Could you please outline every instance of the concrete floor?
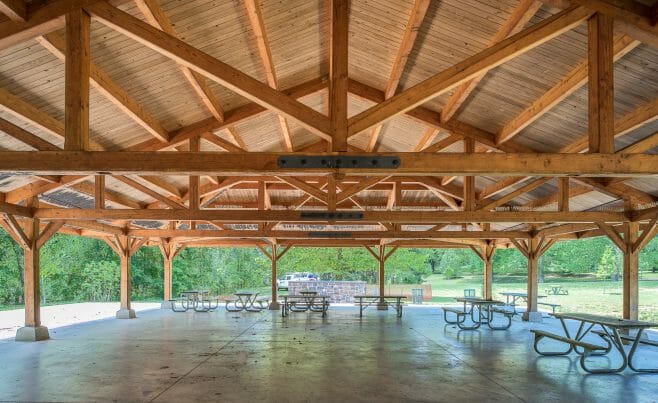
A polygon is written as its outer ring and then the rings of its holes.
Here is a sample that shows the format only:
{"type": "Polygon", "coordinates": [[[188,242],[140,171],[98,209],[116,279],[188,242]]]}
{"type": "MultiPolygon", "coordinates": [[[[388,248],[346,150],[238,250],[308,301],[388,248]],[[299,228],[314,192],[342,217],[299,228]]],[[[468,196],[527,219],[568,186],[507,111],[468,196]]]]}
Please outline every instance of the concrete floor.
{"type": "MultiPolygon", "coordinates": [[[[296,313],[283,321],[278,313],[228,313],[223,310],[212,313],[175,313],[165,310],[144,311],[134,320],[108,319],[51,330],[51,341],[20,344],[11,340],[0,340],[0,401],[199,401],[284,402],[288,401],[335,402],[371,401],[384,402],[414,401],[477,402],[483,401],[574,402],[600,401],[613,402],[658,401],[658,375],[637,375],[628,370],[621,375],[586,375],[577,364],[576,357],[538,357],[532,349],[532,338],[528,328],[551,327],[558,331],[558,324],[555,320],[539,325],[515,321],[509,331],[461,331],[443,322],[439,309],[435,307],[406,308],[401,321],[391,312],[366,311],[361,321],[355,307],[331,307],[326,320],[315,314],[296,313]]],[[[645,347],[644,364],[658,363],[658,349],[645,347]]]]}

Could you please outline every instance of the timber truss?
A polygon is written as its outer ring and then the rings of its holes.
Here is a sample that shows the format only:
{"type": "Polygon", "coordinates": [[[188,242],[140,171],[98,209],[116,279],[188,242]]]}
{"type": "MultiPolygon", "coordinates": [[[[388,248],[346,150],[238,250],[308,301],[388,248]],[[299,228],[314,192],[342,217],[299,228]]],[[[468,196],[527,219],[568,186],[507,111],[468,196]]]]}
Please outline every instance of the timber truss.
{"type": "Polygon", "coordinates": [[[658,97],[615,119],[612,72],[614,63],[639,46],[658,47],[657,8],[630,1],[625,8],[604,0],[544,1],[560,10],[526,28],[543,3],[521,0],[485,49],[400,91],[404,71],[428,9],[430,0],[415,0],[385,88],[376,88],[348,77],[348,0],[332,0],[330,9],[329,74],[288,88],[280,88],[259,1],[244,0],[244,10],[265,76],[265,83],[179,39],[177,30],[155,0],[115,1],[40,1],[0,0],[0,11],[12,20],[0,24],[0,51],[33,40],[65,64],[64,122],[15,94],[0,87],[0,111],[0,130],[21,147],[0,150],[0,172],[20,181],[1,195],[0,209],[6,216],[0,223],[25,248],[58,232],[102,238],[123,253],[156,242],[171,254],[170,246],[266,245],[432,247],[517,247],[527,254],[531,244],[548,248],[555,240],[605,235],[626,247],[618,231],[633,222],[642,233],[638,242],[645,245],[658,231],[658,156],[649,152],[658,145],[658,133],[644,134],[619,148],[614,142],[651,124],[658,116],[658,97]],[[459,111],[475,93],[488,72],[585,23],[589,27],[587,58],[501,128],[493,132],[458,119],[459,111]],[[170,131],[90,57],[92,19],[174,62],[206,110],[208,118],[170,131]],[[524,130],[588,83],[588,131],[554,152],[541,152],[522,140],[524,130]],[[108,147],[99,136],[90,136],[90,86],[143,129],[150,138],[122,149],[108,147]],[[400,160],[397,167],[286,167],[277,162],[282,155],[303,156],[393,157],[400,160]],[[282,147],[272,144],[267,152],[250,152],[253,147],[235,128],[241,124],[257,122],[267,113],[275,113],[282,147]],[[378,152],[385,125],[403,118],[425,128],[421,140],[403,149],[378,152]],[[210,84],[218,84],[249,101],[226,111],[210,84]],[[326,114],[302,102],[304,97],[327,93],[326,114]],[[295,148],[292,125],[315,137],[315,141],[295,148]],[[589,207],[573,206],[572,200],[586,196],[600,201],[589,207]],[[351,99],[369,105],[358,113],[348,114],[351,99]],[[33,242],[24,229],[34,224],[43,234],[33,242]],[[651,189],[634,187],[626,182],[645,177],[651,189]],[[429,103],[443,95],[448,96],[439,111],[429,103]],[[136,4],[140,16],[124,11],[124,3],[136,4]],[[489,178],[483,186],[476,186],[476,177],[489,178]],[[184,186],[169,178],[186,176],[184,186]],[[65,197],[76,193],[82,202],[65,197]],[[325,216],[308,212],[332,212],[325,216]]]}

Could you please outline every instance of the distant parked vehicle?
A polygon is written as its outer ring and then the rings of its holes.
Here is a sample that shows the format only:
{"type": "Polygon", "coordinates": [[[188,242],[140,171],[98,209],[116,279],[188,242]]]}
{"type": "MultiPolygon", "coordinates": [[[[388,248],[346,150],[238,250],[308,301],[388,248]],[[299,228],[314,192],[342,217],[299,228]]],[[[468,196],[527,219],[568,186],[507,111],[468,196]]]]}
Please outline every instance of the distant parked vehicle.
{"type": "Polygon", "coordinates": [[[298,273],[287,274],[281,278],[277,279],[277,290],[288,290],[288,283],[291,281],[318,281],[318,276],[313,273],[308,273],[306,272],[302,273],[296,272],[298,273]]]}

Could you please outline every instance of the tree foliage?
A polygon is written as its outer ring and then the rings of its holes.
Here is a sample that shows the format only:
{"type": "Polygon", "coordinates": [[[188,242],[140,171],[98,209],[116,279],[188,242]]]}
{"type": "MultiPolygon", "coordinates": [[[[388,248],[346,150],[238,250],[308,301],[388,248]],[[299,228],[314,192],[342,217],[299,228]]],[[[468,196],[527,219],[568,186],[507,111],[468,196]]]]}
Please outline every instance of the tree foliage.
{"type": "MultiPolygon", "coordinates": [[[[41,279],[42,297],[45,302],[74,301],[104,301],[117,300],[119,296],[119,258],[112,249],[100,240],[57,234],[41,250],[41,279]]],[[[185,248],[173,262],[173,291],[175,295],[186,289],[207,289],[216,294],[228,294],[238,290],[261,289],[271,284],[271,262],[261,251],[255,248],[185,248]]],[[[312,272],[327,280],[361,280],[374,283],[378,282],[378,261],[364,248],[300,248],[290,249],[278,262],[278,275],[293,272],[312,272]]],[[[469,249],[429,249],[399,248],[386,261],[385,279],[387,283],[420,284],[431,274],[442,274],[446,277],[482,274],[483,262],[469,249]]],[[[614,245],[605,237],[555,243],[543,256],[540,264],[543,275],[598,276],[607,278],[621,271],[621,255],[614,245]]],[[[163,294],[163,259],[157,247],[142,247],[132,258],[132,299],[161,299],[163,294]]],[[[5,231],[0,231],[0,304],[14,305],[23,303],[23,251],[5,231]]],[[[495,276],[525,276],[527,272],[527,260],[515,248],[496,250],[493,263],[495,276]]],[[[640,270],[658,270],[658,239],[653,239],[640,253],[640,270]]]]}

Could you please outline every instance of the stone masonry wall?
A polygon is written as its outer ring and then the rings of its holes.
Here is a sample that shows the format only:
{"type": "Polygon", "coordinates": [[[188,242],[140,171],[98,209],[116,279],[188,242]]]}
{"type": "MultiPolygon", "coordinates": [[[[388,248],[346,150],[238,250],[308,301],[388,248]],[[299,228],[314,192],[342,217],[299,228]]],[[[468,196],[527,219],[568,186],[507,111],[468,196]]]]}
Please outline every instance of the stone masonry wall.
{"type": "Polygon", "coordinates": [[[355,295],[365,295],[366,289],[366,282],[362,281],[290,281],[288,284],[288,295],[297,295],[302,291],[317,291],[319,295],[325,295],[330,297],[330,302],[353,303],[355,295]]]}

